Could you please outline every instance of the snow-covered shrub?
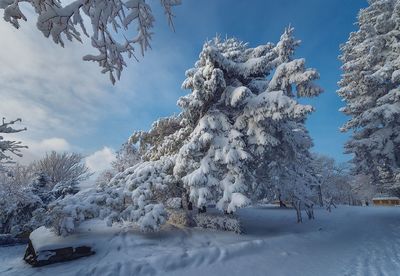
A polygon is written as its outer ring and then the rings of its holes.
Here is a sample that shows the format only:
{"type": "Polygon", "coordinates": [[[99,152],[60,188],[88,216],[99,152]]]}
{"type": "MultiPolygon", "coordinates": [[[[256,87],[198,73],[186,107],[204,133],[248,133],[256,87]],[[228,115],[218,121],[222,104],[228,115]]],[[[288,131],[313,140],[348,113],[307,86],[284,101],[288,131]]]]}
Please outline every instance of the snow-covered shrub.
{"type": "Polygon", "coordinates": [[[234,232],[238,234],[244,233],[243,232],[243,230],[239,220],[235,215],[230,215],[212,214],[202,213],[195,216],[194,215],[194,220],[196,224],[197,228],[198,227],[209,229],[213,229],[223,231],[227,231],[234,232]]]}
{"type": "Polygon", "coordinates": [[[49,218],[47,212],[48,206],[61,199],[69,194],[73,194],[78,192],[77,185],[75,182],[62,182],[54,184],[46,174],[42,172],[38,173],[31,172],[27,173],[31,179],[23,177],[22,172],[26,172],[27,169],[31,170],[35,166],[30,166],[24,169],[21,165],[8,167],[9,172],[4,173],[0,173],[0,233],[11,233],[14,237],[24,233],[28,233],[37,228],[47,223],[49,218]],[[20,182],[23,180],[28,182],[26,183],[20,182]]]}
{"type": "Polygon", "coordinates": [[[345,146],[346,152],[352,154],[355,167],[355,174],[367,174],[379,190],[391,189],[399,186],[400,181],[400,64],[399,53],[400,19],[400,0],[374,0],[369,2],[369,6],[361,11],[358,16],[358,24],[359,30],[351,33],[347,42],[341,46],[342,78],[339,83],[340,88],[338,92],[347,105],[340,110],[351,118],[343,126],[341,130],[352,133],[351,137],[345,146]]]}
{"type": "Polygon", "coordinates": [[[118,173],[122,172],[131,167],[132,167],[141,161],[141,157],[139,153],[137,148],[132,143],[126,142],[121,147],[116,153],[116,160],[111,163],[112,168],[118,173]]]}
{"type": "Polygon", "coordinates": [[[18,187],[14,186],[12,179],[3,177],[2,176],[0,184],[0,234],[6,234],[10,233],[14,235],[32,230],[31,220],[34,212],[43,206],[43,202],[39,196],[33,193],[29,187],[18,187]]]}
{"type": "MultiPolygon", "coordinates": [[[[19,20],[28,20],[21,10],[20,2],[28,3],[32,7],[32,11],[38,15],[36,26],[42,32],[45,37],[51,37],[54,42],[64,47],[64,39],[82,42],[81,34],[91,38],[91,45],[99,52],[95,55],[89,54],[82,58],[87,61],[97,62],[102,69],[102,73],[108,73],[111,81],[115,83],[115,78],[119,79],[122,71],[126,64],[124,56],[135,57],[135,46],[140,47],[142,56],[149,47],[153,32],[152,31],[154,20],[150,5],[144,0],[75,0],[71,1],[35,0],[16,1],[0,0],[0,9],[4,10],[4,20],[10,23],[16,28],[20,27],[19,20]],[[92,31],[86,29],[83,14],[88,18],[92,31]],[[131,27],[136,25],[137,31],[133,37],[129,38],[132,34],[131,27]],[[117,32],[126,32],[122,34],[117,32]]],[[[173,25],[172,20],[173,16],[172,8],[180,4],[182,0],[160,0],[171,28],[173,25]]]]}
{"type": "Polygon", "coordinates": [[[171,225],[182,226],[191,227],[196,225],[195,221],[194,220],[192,212],[182,209],[167,209],[168,217],[168,223],[173,224],[171,225]]]}
{"type": "Polygon", "coordinates": [[[167,218],[167,214],[162,203],[154,202],[153,198],[155,191],[165,189],[167,185],[173,183],[173,177],[165,173],[171,171],[173,163],[170,158],[165,157],[157,161],[151,162],[143,162],[116,175],[108,185],[102,188],[83,191],[73,195],[69,195],[62,199],[56,201],[49,206],[50,212],[48,226],[52,226],[56,229],[58,234],[63,235],[71,233],[80,222],[87,219],[98,217],[106,220],[108,225],[110,225],[115,222],[127,221],[136,222],[142,231],[153,231],[158,230],[160,226],[166,222],[167,218]]]}
{"type": "Polygon", "coordinates": [[[250,197],[262,190],[295,203],[301,209],[312,210],[312,192],[311,187],[316,180],[312,173],[310,150],[312,143],[304,124],[307,117],[313,110],[312,106],[300,104],[298,98],[316,96],[323,91],[314,82],[319,76],[316,70],[306,68],[304,59],[293,59],[294,49],[299,43],[293,36],[293,28],[287,28],[276,45],[269,43],[253,48],[236,39],[222,40],[218,37],[205,43],[195,66],[187,71],[183,87],[192,91],[177,101],[181,111],[178,115],[160,119],[154,123],[149,131],[135,132],[128,142],[137,146],[142,161],[118,174],[107,185],[103,185],[93,196],[79,197],[69,197],[57,205],[59,233],[70,232],[77,223],[86,217],[87,206],[96,210],[89,215],[106,217],[109,222],[127,220],[135,222],[144,230],[157,230],[166,220],[164,206],[170,198],[181,197],[183,206],[191,206],[203,209],[214,201],[221,212],[231,213],[251,203],[250,197]],[[98,210],[95,205],[102,206],[98,210]]]}
{"type": "Polygon", "coordinates": [[[180,198],[175,197],[173,198],[169,198],[166,202],[166,204],[165,204],[167,208],[174,209],[180,209],[182,206],[182,199],[180,198]]]}

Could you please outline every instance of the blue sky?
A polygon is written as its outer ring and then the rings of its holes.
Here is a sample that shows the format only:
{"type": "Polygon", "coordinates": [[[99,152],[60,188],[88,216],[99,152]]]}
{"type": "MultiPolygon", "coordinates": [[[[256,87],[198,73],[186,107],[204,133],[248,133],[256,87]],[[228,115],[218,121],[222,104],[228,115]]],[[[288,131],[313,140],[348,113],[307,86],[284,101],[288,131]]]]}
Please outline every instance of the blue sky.
{"type": "Polygon", "coordinates": [[[29,131],[17,135],[30,146],[32,152],[25,155],[31,159],[50,149],[75,150],[89,155],[106,147],[117,149],[134,130],[147,130],[156,118],[179,112],[176,103],[178,97],[188,92],[180,89],[185,70],[192,67],[206,39],[211,38],[217,34],[237,37],[252,46],[277,41],[286,26],[290,24],[295,28],[295,37],[303,41],[295,56],[306,58],[307,66],[316,68],[321,73],[320,85],[326,90],[319,98],[305,101],[315,106],[316,112],[311,115],[307,125],[315,144],[314,151],[332,156],[339,161],[349,160],[343,153],[343,145],[348,136],[337,131],[346,119],[338,110],[343,104],[336,94],[337,82],[340,78],[339,45],[347,40],[350,32],[356,30],[355,22],[358,11],[367,5],[366,0],[254,0],[250,1],[230,0],[183,0],[183,4],[175,9],[175,33],[169,29],[161,9],[155,0],[153,7],[156,19],[152,48],[138,64],[132,60],[128,62],[128,68],[123,72],[122,80],[114,86],[109,84],[107,76],[101,75],[97,65],[81,61],[81,57],[92,50],[87,40],[83,46],[77,43],[68,43],[64,50],[44,37],[34,28],[35,19],[31,17],[18,32],[4,22],[0,22],[0,36],[4,38],[0,55],[0,62],[3,68],[0,72],[0,94],[5,100],[0,101],[0,112],[9,118],[22,117],[29,131]]]}

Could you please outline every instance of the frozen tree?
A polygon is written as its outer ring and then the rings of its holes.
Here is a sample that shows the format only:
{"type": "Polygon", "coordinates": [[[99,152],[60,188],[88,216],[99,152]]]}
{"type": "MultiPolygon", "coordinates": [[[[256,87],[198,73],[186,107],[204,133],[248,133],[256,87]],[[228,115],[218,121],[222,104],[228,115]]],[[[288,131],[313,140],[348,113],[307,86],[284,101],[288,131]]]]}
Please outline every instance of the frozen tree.
{"type": "Polygon", "coordinates": [[[133,144],[128,141],[122,145],[120,149],[116,152],[116,160],[111,163],[111,168],[107,169],[100,173],[96,180],[96,184],[99,186],[103,186],[107,185],[116,174],[124,171],[128,168],[132,167],[141,161],[141,158],[138,149],[133,144]]]}
{"type": "Polygon", "coordinates": [[[319,204],[324,205],[329,211],[333,205],[335,208],[337,204],[345,204],[352,205],[357,196],[352,186],[354,176],[350,175],[349,164],[346,163],[338,164],[334,159],[324,155],[314,154],[313,157],[313,168],[318,180],[318,184],[316,187],[319,193],[319,204]]]}
{"type": "MultiPolygon", "coordinates": [[[[142,56],[150,46],[154,18],[149,4],[144,0],[75,0],[69,1],[55,0],[0,0],[0,9],[4,9],[4,20],[10,23],[16,28],[20,27],[20,20],[28,20],[21,10],[21,3],[28,3],[38,16],[36,25],[45,37],[51,37],[54,42],[64,47],[64,39],[82,41],[82,34],[91,38],[91,45],[99,52],[96,54],[89,54],[83,57],[83,60],[97,62],[102,69],[102,73],[108,73],[111,81],[115,83],[115,78],[119,79],[122,71],[126,64],[124,56],[135,57],[135,46],[139,45],[142,56]],[[86,18],[82,17],[84,13],[91,25],[92,31],[86,29],[86,18]],[[132,37],[132,29],[136,25],[136,31],[132,37]]],[[[171,28],[173,26],[173,7],[180,4],[182,0],[160,0],[171,28]]]]}
{"type": "Polygon", "coordinates": [[[399,51],[400,47],[399,41],[400,31],[400,0],[369,0],[369,6],[361,11],[358,16],[358,22],[359,30],[350,34],[349,40],[341,48],[341,57],[343,74],[339,84],[340,88],[337,93],[346,101],[346,106],[340,110],[351,117],[343,127],[341,131],[351,131],[352,136],[345,146],[347,153],[353,154],[353,162],[355,166],[355,174],[365,174],[370,176],[372,181],[381,189],[392,189],[399,186],[400,180],[400,67],[399,51]]]}
{"type": "Polygon", "coordinates": [[[6,122],[4,117],[0,126],[0,169],[2,169],[5,163],[10,163],[12,158],[10,155],[14,155],[20,157],[22,156],[21,151],[21,149],[26,148],[28,148],[20,143],[22,142],[9,140],[4,140],[4,138],[1,134],[10,134],[19,132],[24,131],[27,129],[25,128],[21,129],[17,129],[13,127],[14,124],[22,121],[21,119],[17,119],[12,121],[6,122]]]}
{"type": "Polygon", "coordinates": [[[295,47],[300,43],[293,36],[293,28],[287,28],[276,45],[270,43],[253,48],[236,39],[223,40],[218,37],[205,43],[195,67],[188,70],[182,87],[191,90],[189,94],[180,98],[177,104],[182,110],[178,115],[160,119],[154,123],[149,131],[141,131],[133,134],[129,142],[136,145],[142,161],[118,174],[104,187],[89,196],[79,192],[76,196],[67,197],[53,208],[54,224],[61,235],[73,231],[75,225],[84,219],[97,216],[105,218],[110,222],[122,220],[134,221],[144,230],[157,230],[165,220],[164,204],[171,198],[182,197],[182,205],[195,206],[203,211],[209,203],[216,202],[217,208],[226,213],[231,213],[250,203],[249,194],[253,194],[255,186],[262,187],[271,176],[279,179],[272,192],[279,191],[282,197],[293,202],[301,222],[301,209],[305,209],[312,218],[312,184],[317,180],[313,177],[309,149],[313,144],[304,125],[306,118],[313,110],[312,106],[299,104],[297,98],[317,96],[323,90],[313,83],[319,76],[316,70],[305,68],[305,59],[293,59],[295,47]]]}
{"type": "Polygon", "coordinates": [[[55,199],[55,197],[51,191],[52,191],[52,185],[50,180],[46,173],[42,172],[38,172],[40,173],[36,173],[35,177],[30,181],[29,187],[32,192],[39,197],[44,204],[47,204],[55,199]]]}
{"type": "Polygon", "coordinates": [[[97,177],[95,182],[97,186],[101,187],[105,187],[111,180],[114,177],[116,173],[117,172],[113,169],[107,169],[103,171],[99,173],[99,174],[97,177]]]}
{"type": "Polygon", "coordinates": [[[54,227],[59,235],[65,235],[73,232],[76,226],[84,220],[95,217],[99,217],[106,220],[109,226],[114,222],[127,221],[136,222],[142,231],[151,231],[158,230],[160,226],[166,222],[167,214],[162,204],[155,202],[153,197],[155,189],[161,190],[165,189],[167,185],[174,185],[174,180],[171,174],[173,163],[171,158],[164,157],[157,161],[142,162],[115,176],[108,185],[95,190],[87,190],[80,192],[75,195],[69,195],[49,206],[51,211],[48,218],[48,226],[54,227]]]}
{"type": "Polygon", "coordinates": [[[22,165],[18,163],[16,163],[11,166],[7,166],[7,175],[12,181],[14,186],[21,187],[23,187],[31,183],[35,176],[35,173],[33,169],[32,165],[22,165]]]}
{"type": "MultiPolygon", "coordinates": [[[[180,99],[178,103],[183,109],[180,120],[187,127],[181,128],[165,140],[160,146],[170,148],[174,140],[181,147],[178,153],[174,174],[183,180],[184,188],[188,190],[190,199],[199,207],[205,206],[208,197],[212,198],[222,192],[217,206],[228,213],[236,210],[246,200],[245,195],[250,194],[254,195],[261,190],[278,195],[292,202],[297,202],[297,207],[306,203],[311,205],[306,198],[311,194],[310,185],[314,180],[310,170],[307,166],[310,162],[309,149],[312,143],[304,126],[305,117],[312,111],[312,107],[299,104],[296,100],[297,97],[318,95],[322,90],[311,82],[319,76],[315,70],[305,68],[303,59],[291,59],[295,48],[299,42],[292,37],[293,29],[289,28],[282,36],[278,45],[268,44],[254,48],[247,48],[247,45],[234,39],[222,41],[218,38],[205,44],[196,67],[186,72],[188,77],[184,83],[184,87],[192,89],[192,93],[180,99]],[[181,142],[188,132],[190,143],[181,142]],[[267,76],[273,72],[271,79],[267,76]]],[[[164,129],[174,130],[177,124],[170,118],[170,125],[164,129]]],[[[163,151],[156,147],[154,153],[163,151]]]]}
{"type": "Polygon", "coordinates": [[[16,236],[27,233],[47,223],[48,218],[46,213],[49,205],[54,205],[58,200],[62,200],[67,195],[78,193],[77,183],[72,180],[59,182],[54,184],[46,173],[34,171],[35,166],[22,166],[17,164],[9,167],[7,171],[0,173],[0,223],[3,227],[0,227],[0,233],[10,233],[16,236]]]}
{"type": "Polygon", "coordinates": [[[32,191],[29,186],[29,182],[21,184],[15,182],[15,179],[12,173],[13,172],[12,166],[9,170],[11,173],[7,172],[0,172],[0,234],[9,233],[16,235],[32,230],[30,226],[30,222],[34,213],[37,209],[41,208],[43,203],[39,196],[32,191]]]}
{"type": "Polygon", "coordinates": [[[116,160],[111,163],[112,168],[116,171],[118,172],[122,172],[126,170],[126,169],[135,165],[140,162],[141,159],[137,149],[136,149],[135,145],[132,144],[128,142],[123,144],[121,148],[117,151],[116,156],[116,160]]]}
{"type": "Polygon", "coordinates": [[[34,171],[39,174],[42,173],[48,177],[52,187],[63,183],[67,185],[75,183],[75,184],[85,180],[89,178],[91,174],[88,167],[83,163],[83,156],[77,153],[58,153],[54,151],[46,154],[46,156],[41,159],[33,163],[34,171]]]}
{"type": "Polygon", "coordinates": [[[352,191],[356,198],[355,203],[359,204],[363,202],[368,203],[366,202],[371,203],[374,196],[378,193],[376,184],[375,186],[370,176],[364,174],[360,174],[352,177],[351,182],[351,187],[352,191]]]}

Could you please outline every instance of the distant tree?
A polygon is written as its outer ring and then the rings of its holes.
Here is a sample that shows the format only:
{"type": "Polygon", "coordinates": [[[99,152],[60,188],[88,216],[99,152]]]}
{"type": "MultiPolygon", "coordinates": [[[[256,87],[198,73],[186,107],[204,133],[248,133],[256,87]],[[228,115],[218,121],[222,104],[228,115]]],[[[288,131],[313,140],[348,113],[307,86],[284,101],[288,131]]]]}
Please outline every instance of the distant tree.
{"type": "Polygon", "coordinates": [[[129,168],[132,167],[141,161],[141,157],[139,152],[135,145],[128,141],[122,145],[120,149],[116,152],[116,160],[111,163],[111,168],[105,170],[101,172],[98,176],[96,180],[96,185],[103,187],[110,183],[111,179],[118,173],[120,173],[129,168]]]}
{"type": "Polygon", "coordinates": [[[389,190],[398,188],[400,184],[400,67],[399,50],[400,24],[400,0],[369,0],[369,6],[361,11],[358,16],[358,24],[359,30],[350,34],[349,40],[341,48],[341,57],[343,74],[339,84],[338,94],[345,100],[346,106],[340,110],[351,117],[341,130],[352,133],[350,140],[345,144],[346,152],[354,155],[353,162],[355,166],[355,174],[364,174],[370,176],[372,182],[378,189],[389,190]]]}
{"type": "Polygon", "coordinates": [[[89,169],[83,161],[83,155],[76,153],[59,153],[52,151],[53,152],[47,153],[45,157],[33,163],[33,168],[36,173],[41,174],[45,174],[48,178],[52,189],[56,184],[65,183],[78,183],[85,180],[89,178],[91,174],[89,169]]]}
{"type": "MultiPolygon", "coordinates": [[[[95,55],[88,54],[82,58],[88,61],[97,62],[102,69],[102,73],[108,73],[111,81],[115,83],[115,78],[119,79],[122,71],[126,64],[124,57],[125,53],[129,58],[135,57],[135,45],[139,45],[142,55],[150,46],[154,18],[149,4],[144,0],[74,0],[70,1],[34,0],[15,1],[11,0],[0,0],[0,9],[4,9],[4,20],[10,23],[16,28],[20,27],[19,20],[28,20],[20,8],[20,3],[28,3],[38,16],[36,25],[45,37],[51,37],[54,42],[64,47],[64,39],[82,41],[81,34],[91,38],[91,44],[99,53],[95,55]],[[88,31],[85,26],[85,21],[82,15],[83,12],[89,20],[92,31],[88,31]],[[126,37],[132,35],[132,26],[137,26],[137,31],[131,39],[126,37]]],[[[173,18],[172,7],[180,4],[182,0],[161,0],[161,4],[171,27],[173,27],[173,18]]]]}
{"type": "Polygon", "coordinates": [[[116,160],[111,163],[112,168],[117,172],[122,172],[128,168],[131,167],[140,162],[141,158],[139,153],[136,147],[132,143],[126,142],[121,146],[120,150],[117,151],[116,156],[116,160]]]}
{"type": "Polygon", "coordinates": [[[4,140],[4,138],[1,134],[8,134],[20,132],[26,130],[26,128],[21,129],[17,129],[13,128],[13,125],[18,122],[19,122],[23,121],[21,119],[17,119],[12,121],[6,122],[4,117],[0,126],[0,169],[4,168],[4,164],[10,163],[12,159],[13,158],[9,155],[14,155],[20,157],[22,156],[21,149],[26,148],[28,147],[23,145],[22,144],[20,141],[4,140]]]}
{"type": "Polygon", "coordinates": [[[382,193],[384,191],[380,190],[379,192],[380,187],[374,184],[370,176],[364,174],[360,174],[352,177],[352,179],[351,184],[353,193],[356,195],[356,198],[360,203],[365,202],[372,202],[373,197],[378,193],[382,193]]]}
{"type": "Polygon", "coordinates": [[[320,194],[319,200],[321,205],[324,205],[329,211],[332,206],[336,206],[336,204],[347,204],[351,205],[356,197],[352,187],[353,176],[350,173],[349,164],[345,163],[339,164],[332,158],[324,155],[314,154],[313,157],[313,163],[314,171],[318,179],[318,184],[317,189],[320,194]]]}

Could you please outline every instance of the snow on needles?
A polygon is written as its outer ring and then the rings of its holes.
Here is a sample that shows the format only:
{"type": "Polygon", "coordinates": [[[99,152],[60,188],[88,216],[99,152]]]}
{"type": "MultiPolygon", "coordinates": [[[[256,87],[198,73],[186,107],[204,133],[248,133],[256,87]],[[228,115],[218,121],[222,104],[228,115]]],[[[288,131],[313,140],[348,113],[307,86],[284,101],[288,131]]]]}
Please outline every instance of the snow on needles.
{"type": "Polygon", "coordinates": [[[319,76],[316,70],[305,68],[305,59],[293,59],[294,51],[299,42],[293,38],[293,28],[287,28],[276,45],[270,43],[253,48],[236,39],[222,40],[218,37],[206,42],[194,67],[186,72],[186,79],[181,87],[192,91],[177,101],[181,111],[178,115],[157,120],[149,131],[141,131],[133,134],[129,142],[137,145],[142,160],[137,164],[116,175],[109,183],[91,194],[70,196],[58,203],[54,210],[60,223],[56,224],[59,234],[72,232],[60,221],[72,217],[76,226],[83,219],[95,217],[107,218],[109,222],[128,220],[138,224],[143,231],[156,231],[166,220],[165,204],[172,198],[182,198],[182,206],[187,201],[200,209],[214,202],[218,209],[227,213],[233,213],[239,208],[246,206],[262,195],[292,202],[301,218],[300,209],[305,208],[311,213],[313,202],[313,186],[317,181],[312,173],[310,149],[312,142],[304,125],[307,116],[313,111],[312,107],[298,103],[297,98],[318,96],[322,91],[314,82],[319,76]]]}

